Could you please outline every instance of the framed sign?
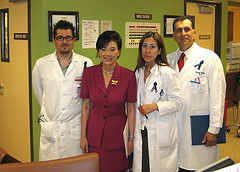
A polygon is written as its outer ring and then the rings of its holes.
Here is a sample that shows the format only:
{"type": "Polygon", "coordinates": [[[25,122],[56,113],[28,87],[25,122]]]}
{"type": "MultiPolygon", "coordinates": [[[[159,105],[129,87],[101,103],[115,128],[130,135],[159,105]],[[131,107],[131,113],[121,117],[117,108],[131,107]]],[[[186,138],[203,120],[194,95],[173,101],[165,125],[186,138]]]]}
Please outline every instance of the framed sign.
{"type": "Polygon", "coordinates": [[[195,29],[195,16],[191,16],[189,15],[187,16],[191,19],[192,23],[192,28],[195,29]]]}
{"type": "Polygon", "coordinates": [[[175,18],[180,17],[176,15],[164,15],[164,37],[173,37],[173,21],[174,23],[175,18]]]}
{"type": "MultiPolygon", "coordinates": [[[[175,15],[164,15],[164,37],[173,37],[173,23],[175,19],[176,18],[181,16],[175,15]]],[[[192,21],[192,28],[195,29],[195,16],[189,16],[188,14],[188,17],[190,17],[192,21]]]]}
{"type": "Polygon", "coordinates": [[[72,23],[73,23],[73,25],[75,29],[76,39],[79,40],[79,12],[65,11],[48,11],[49,28],[49,41],[52,41],[53,35],[53,28],[56,23],[60,20],[66,20],[72,23]]]}

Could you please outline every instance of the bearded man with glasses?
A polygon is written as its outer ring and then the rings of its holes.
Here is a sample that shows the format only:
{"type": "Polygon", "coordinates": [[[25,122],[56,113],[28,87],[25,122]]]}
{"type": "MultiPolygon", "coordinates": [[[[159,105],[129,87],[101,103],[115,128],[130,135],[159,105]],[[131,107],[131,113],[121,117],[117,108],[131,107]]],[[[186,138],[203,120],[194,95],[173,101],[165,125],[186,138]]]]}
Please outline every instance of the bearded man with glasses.
{"type": "Polygon", "coordinates": [[[82,99],[80,99],[81,82],[83,69],[94,64],[91,60],[81,55],[74,53],[73,49],[76,39],[75,31],[72,23],[64,20],[61,20],[54,25],[53,34],[53,42],[56,47],[56,51],[53,53],[39,59],[36,62],[32,72],[33,90],[36,98],[41,108],[39,120],[41,127],[39,159],[41,161],[64,158],[82,154],[82,151],[80,147],[80,141],[81,115],[82,99]]]}

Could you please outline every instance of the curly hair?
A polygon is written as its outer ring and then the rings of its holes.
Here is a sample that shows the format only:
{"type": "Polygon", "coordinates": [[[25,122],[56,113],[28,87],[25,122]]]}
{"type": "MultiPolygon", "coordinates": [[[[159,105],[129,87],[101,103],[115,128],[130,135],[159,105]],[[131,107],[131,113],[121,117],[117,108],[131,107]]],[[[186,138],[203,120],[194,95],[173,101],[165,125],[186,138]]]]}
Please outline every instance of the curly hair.
{"type": "Polygon", "coordinates": [[[59,29],[68,30],[66,29],[71,29],[72,31],[73,38],[74,37],[76,37],[75,33],[75,29],[72,23],[68,21],[64,20],[62,20],[58,21],[54,26],[53,33],[53,38],[55,38],[57,34],[57,30],[59,29]]]}

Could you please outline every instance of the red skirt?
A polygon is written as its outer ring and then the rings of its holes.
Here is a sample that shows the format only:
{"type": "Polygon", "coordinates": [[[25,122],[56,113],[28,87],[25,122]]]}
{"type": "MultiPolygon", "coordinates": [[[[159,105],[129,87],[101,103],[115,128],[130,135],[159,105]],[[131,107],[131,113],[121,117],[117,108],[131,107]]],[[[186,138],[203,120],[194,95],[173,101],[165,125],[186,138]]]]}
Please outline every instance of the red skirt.
{"type": "Polygon", "coordinates": [[[125,148],[110,150],[109,151],[106,147],[106,143],[109,138],[105,138],[103,133],[103,135],[100,148],[97,148],[89,145],[89,152],[94,152],[98,153],[100,157],[101,171],[102,172],[122,172],[128,169],[128,160],[126,157],[125,152],[125,148]]]}

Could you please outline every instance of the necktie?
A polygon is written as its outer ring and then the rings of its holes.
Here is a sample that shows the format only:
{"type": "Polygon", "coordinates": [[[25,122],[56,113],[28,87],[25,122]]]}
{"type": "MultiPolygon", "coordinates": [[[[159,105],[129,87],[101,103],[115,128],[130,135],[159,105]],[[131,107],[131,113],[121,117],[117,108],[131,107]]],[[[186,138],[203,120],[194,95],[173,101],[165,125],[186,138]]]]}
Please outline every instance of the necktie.
{"type": "Polygon", "coordinates": [[[186,54],[182,53],[179,60],[178,59],[178,63],[179,73],[184,65],[184,59],[185,55],[186,54]]]}

